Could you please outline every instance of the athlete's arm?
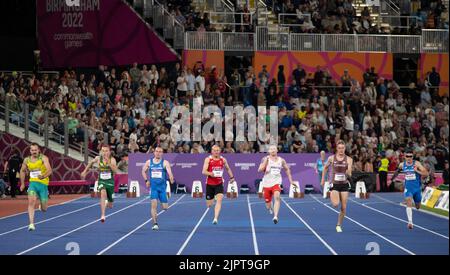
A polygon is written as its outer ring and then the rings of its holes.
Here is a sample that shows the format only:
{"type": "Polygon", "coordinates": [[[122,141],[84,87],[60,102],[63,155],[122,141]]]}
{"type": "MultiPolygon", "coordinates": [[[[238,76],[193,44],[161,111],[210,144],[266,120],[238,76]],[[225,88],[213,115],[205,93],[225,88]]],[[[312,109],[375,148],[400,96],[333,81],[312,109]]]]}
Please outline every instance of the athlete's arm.
{"type": "Polygon", "coordinates": [[[44,175],[39,175],[38,177],[39,179],[43,179],[49,177],[52,173],[52,169],[47,156],[44,156],[42,157],[44,165],[46,169],[46,173],[42,174],[44,175]]]}
{"type": "Polygon", "coordinates": [[[96,157],[88,163],[88,164],[85,168],[83,172],[81,174],[81,178],[83,179],[85,178],[88,171],[90,170],[94,163],[98,162],[99,158],[100,159],[98,156],[96,157]]]}
{"type": "Polygon", "coordinates": [[[282,165],[285,170],[288,177],[288,179],[290,183],[291,185],[293,181],[292,178],[291,172],[289,167],[284,159],[282,159],[282,165]]]}
{"type": "Polygon", "coordinates": [[[115,158],[113,157],[112,156],[110,160],[110,164],[111,170],[115,173],[116,173],[120,172],[117,166],[117,163],[115,158]]]}
{"type": "Polygon", "coordinates": [[[205,158],[203,167],[202,172],[203,175],[209,176],[213,176],[212,172],[208,172],[209,160],[208,158],[205,158]]]}
{"type": "Polygon", "coordinates": [[[147,176],[147,172],[150,164],[150,160],[147,160],[144,165],[142,169],[142,176],[144,179],[147,186],[148,187],[149,185],[147,176]]]}
{"type": "Polygon", "coordinates": [[[422,176],[425,177],[427,177],[429,174],[428,170],[419,162],[416,161],[414,166],[414,170],[422,176]]]}
{"type": "Polygon", "coordinates": [[[229,166],[227,160],[224,158],[223,157],[224,163],[225,169],[226,169],[229,175],[231,181],[234,181],[234,177],[230,167],[229,166]]]}
{"type": "Polygon", "coordinates": [[[264,157],[258,169],[258,172],[265,172],[266,169],[268,164],[269,157],[267,156],[265,157],[264,157]]]}
{"type": "Polygon", "coordinates": [[[347,161],[348,165],[346,173],[349,179],[350,177],[351,179],[353,167],[353,160],[352,158],[347,156],[347,161]]]}
{"type": "Polygon", "coordinates": [[[171,183],[175,182],[174,181],[174,179],[170,164],[167,160],[164,160],[164,166],[166,170],[169,177],[170,184],[171,183]]]}
{"type": "Polygon", "coordinates": [[[403,168],[403,163],[400,163],[397,169],[394,173],[394,174],[391,179],[391,182],[393,182],[398,175],[402,172],[403,168]]]}
{"type": "Polygon", "coordinates": [[[330,156],[327,161],[323,168],[322,175],[321,184],[323,187],[324,183],[325,175],[327,174],[328,170],[329,167],[332,161],[333,156],[330,156]]]}
{"type": "Polygon", "coordinates": [[[28,170],[25,160],[24,160],[21,167],[20,174],[20,183],[21,181],[20,191],[23,191],[25,187],[25,180],[26,174],[28,171],[28,170]]]}

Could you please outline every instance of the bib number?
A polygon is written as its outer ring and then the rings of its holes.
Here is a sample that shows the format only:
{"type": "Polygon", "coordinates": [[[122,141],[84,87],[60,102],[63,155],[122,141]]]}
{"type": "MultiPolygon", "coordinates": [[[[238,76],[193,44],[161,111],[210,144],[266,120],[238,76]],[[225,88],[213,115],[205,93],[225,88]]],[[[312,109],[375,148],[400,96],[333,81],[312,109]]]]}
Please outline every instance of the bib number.
{"type": "Polygon", "coordinates": [[[30,171],[30,178],[37,178],[41,175],[41,171],[40,170],[36,170],[34,171],[30,171]]]}
{"type": "Polygon", "coordinates": [[[151,177],[154,178],[160,178],[158,179],[162,178],[162,171],[152,171],[151,173],[151,177]]]}
{"type": "Polygon", "coordinates": [[[223,170],[219,169],[214,170],[212,172],[214,177],[222,177],[223,173],[223,170]]]}
{"type": "Polygon", "coordinates": [[[100,175],[100,179],[105,180],[111,179],[112,177],[111,172],[101,172],[100,175]]]}
{"type": "Polygon", "coordinates": [[[280,175],[281,172],[280,169],[281,168],[273,167],[270,169],[270,173],[272,176],[276,176],[280,175]]]}
{"type": "Polygon", "coordinates": [[[346,179],[346,178],[345,174],[335,174],[334,180],[337,181],[345,181],[346,179]]]}
{"type": "Polygon", "coordinates": [[[416,180],[416,175],[414,174],[406,174],[405,177],[406,180],[416,180]]]}

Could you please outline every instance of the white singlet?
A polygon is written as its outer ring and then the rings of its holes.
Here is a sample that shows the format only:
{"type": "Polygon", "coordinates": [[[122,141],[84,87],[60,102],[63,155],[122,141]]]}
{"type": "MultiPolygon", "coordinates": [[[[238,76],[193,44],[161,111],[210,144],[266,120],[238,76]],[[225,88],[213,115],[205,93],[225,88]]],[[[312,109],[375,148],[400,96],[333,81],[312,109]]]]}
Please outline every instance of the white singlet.
{"type": "Polygon", "coordinates": [[[281,184],[282,180],[281,174],[282,166],[282,158],[278,157],[276,161],[272,160],[269,156],[269,160],[266,168],[266,172],[267,172],[264,176],[262,182],[263,187],[269,188],[275,186],[273,185],[281,184]]]}

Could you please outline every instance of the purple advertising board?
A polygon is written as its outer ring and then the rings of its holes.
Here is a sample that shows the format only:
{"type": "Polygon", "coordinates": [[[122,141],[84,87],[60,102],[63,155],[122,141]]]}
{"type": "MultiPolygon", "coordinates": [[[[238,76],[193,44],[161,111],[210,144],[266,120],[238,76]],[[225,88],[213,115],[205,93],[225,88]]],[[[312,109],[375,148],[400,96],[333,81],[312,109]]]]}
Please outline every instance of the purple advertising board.
{"type": "Polygon", "coordinates": [[[79,67],[95,67],[99,65],[118,66],[131,64],[135,62],[143,64],[154,64],[175,61],[179,58],[133,10],[124,0],[80,0],[80,6],[70,6],[63,0],[37,0],[37,20],[38,42],[41,55],[42,64],[44,68],[79,67]]]}
{"type": "MultiPolygon", "coordinates": [[[[205,191],[205,177],[201,172],[204,160],[209,154],[181,154],[167,153],[162,157],[170,162],[176,183],[185,184],[190,193],[192,185],[194,180],[201,180],[205,191]]],[[[255,179],[261,179],[263,174],[257,171],[262,158],[268,154],[256,153],[258,154],[222,154],[227,160],[234,175],[239,188],[242,184],[246,184],[250,187],[250,192],[256,192],[255,187],[255,179]]],[[[302,192],[306,185],[312,185],[317,192],[321,190],[317,174],[315,172],[315,166],[317,159],[321,156],[318,154],[278,154],[283,157],[290,167],[292,174],[293,180],[299,182],[302,192]]],[[[128,182],[133,181],[139,181],[142,190],[147,190],[141,174],[142,168],[146,161],[154,156],[151,154],[135,153],[129,155],[128,182]]],[[[283,186],[287,192],[290,186],[286,174],[282,171],[283,181],[283,186]]],[[[225,188],[227,187],[228,177],[227,173],[224,173],[225,184],[225,188]]]]}

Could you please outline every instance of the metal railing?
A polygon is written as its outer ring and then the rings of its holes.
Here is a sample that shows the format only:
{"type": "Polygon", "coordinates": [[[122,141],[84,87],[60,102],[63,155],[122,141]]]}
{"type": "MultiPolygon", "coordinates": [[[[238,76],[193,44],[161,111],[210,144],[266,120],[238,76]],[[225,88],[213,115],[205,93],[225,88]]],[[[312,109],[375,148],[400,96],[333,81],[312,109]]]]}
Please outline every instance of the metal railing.
{"type": "Polygon", "coordinates": [[[390,0],[384,0],[380,1],[380,13],[384,15],[400,15],[400,9],[397,4],[390,0]]]}
{"type": "Polygon", "coordinates": [[[185,30],[184,26],[160,3],[156,0],[143,0],[143,4],[144,8],[143,14],[145,18],[153,18],[153,27],[156,29],[162,29],[162,35],[164,39],[169,39],[173,40],[173,45],[175,49],[183,49],[185,40],[184,34],[185,30]]]}
{"type": "Polygon", "coordinates": [[[186,49],[193,50],[202,50],[206,49],[213,50],[221,50],[223,43],[221,43],[221,36],[224,34],[220,32],[200,32],[197,31],[193,32],[186,32],[186,49]]]}
{"type": "Polygon", "coordinates": [[[84,126],[84,137],[83,142],[77,143],[73,142],[69,142],[71,133],[69,133],[69,121],[72,117],[66,116],[63,119],[47,110],[42,109],[43,117],[43,121],[37,121],[33,120],[33,112],[38,107],[24,102],[15,101],[17,102],[11,106],[10,105],[13,101],[6,99],[4,103],[0,105],[0,118],[5,120],[5,132],[10,132],[10,126],[11,124],[23,129],[23,138],[29,141],[30,133],[31,132],[41,137],[45,147],[49,147],[49,141],[53,141],[63,146],[64,155],[69,155],[69,148],[78,152],[83,155],[86,163],[90,157],[98,155],[95,151],[89,149],[89,136],[98,133],[103,134],[104,139],[108,140],[108,134],[88,126],[84,126]]]}
{"type": "Polygon", "coordinates": [[[425,52],[437,52],[435,53],[448,52],[449,50],[449,35],[448,30],[423,29],[422,32],[422,51],[425,52]]]}
{"type": "Polygon", "coordinates": [[[379,27],[384,23],[389,25],[391,28],[410,29],[412,25],[413,26],[417,27],[420,20],[420,18],[416,16],[407,16],[393,15],[395,16],[389,15],[381,15],[383,16],[378,16],[378,21],[377,23],[379,27]]]}
{"type": "Polygon", "coordinates": [[[279,13],[278,16],[278,21],[279,25],[284,26],[302,26],[304,25],[298,22],[301,20],[308,22],[311,22],[311,14],[302,14],[299,19],[299,15],[298,14],[288,13],[279,13]]]}
{"type": "Polygon", "coordinates": [[[254,15],[254,13],[247,13],[225,12],[209,12],[209,17],[212,24],[233,25],[248,25],[252,24],[254,15]],[[244,17],[249,15],[249,19],[247,23],[244,22],[244,17]],[[238,21],[240,22],[235,22],[238,21]]]}
{"type": "Polygon", "coordinates": [[[186,41],[186,45],[185,49],[208,50],[233,50],[252,51],[261,50],[290,51],[326,51],[349,52],[381,52],[404,53],[437,52],[448,52],[448,30],[424,30],[422,35],[389,35],[351,34],[313,34],[280,32],[272,32],[266,27],[260,26],[256,28],[256,33],[237,33],[207,32],[187,32],[185,36],[186,41]]]}
{"type": "Polygon", "coordinates": [[[254,45],[254,38],[255,34],[253,33],[229,33],[223,32],[221,40],[223,44],[223,48],[221,49],[228,51],[253,51],[255,50],[254,45]]]}

